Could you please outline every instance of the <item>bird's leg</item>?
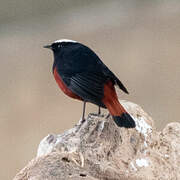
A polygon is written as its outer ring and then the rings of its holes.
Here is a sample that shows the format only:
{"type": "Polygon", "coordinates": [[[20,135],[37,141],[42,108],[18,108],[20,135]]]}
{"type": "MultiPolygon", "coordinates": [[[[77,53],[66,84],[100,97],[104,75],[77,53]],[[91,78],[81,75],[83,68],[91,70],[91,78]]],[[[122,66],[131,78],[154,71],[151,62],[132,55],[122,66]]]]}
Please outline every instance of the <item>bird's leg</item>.
{"type": "Polygon", "coordinates": [[[101,113],[101,108],[102,107],[98,106],[98,115],[102,114],[101,113]]]}
{"type": "Polygon", "coordinates": [[[101,108],[102,107],[98,106],[98,112],[96,113],[90,113],[90,115],[96,116],[100,116],[101,114],[101,108]]]}
{"type": "Polygon", "coordinates": [[[83,111],[82,118],[82,122],[86,121],[85,120],[85,111],[86,105],[86,101],[84,101],[83,106],[83,111]]]}

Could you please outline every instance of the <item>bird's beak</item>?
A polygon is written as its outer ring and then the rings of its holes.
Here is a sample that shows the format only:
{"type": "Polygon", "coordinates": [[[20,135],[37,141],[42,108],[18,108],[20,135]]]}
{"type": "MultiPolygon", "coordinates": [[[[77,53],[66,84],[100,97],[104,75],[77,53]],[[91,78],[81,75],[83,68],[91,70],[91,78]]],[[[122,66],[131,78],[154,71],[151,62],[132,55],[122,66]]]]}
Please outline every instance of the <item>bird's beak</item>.
{"type": "Polygon", "coordinates": [[[50,45],[46,45],[42,47],[46,48],[51,49],[52,49],[52,46],[50,45]]]}

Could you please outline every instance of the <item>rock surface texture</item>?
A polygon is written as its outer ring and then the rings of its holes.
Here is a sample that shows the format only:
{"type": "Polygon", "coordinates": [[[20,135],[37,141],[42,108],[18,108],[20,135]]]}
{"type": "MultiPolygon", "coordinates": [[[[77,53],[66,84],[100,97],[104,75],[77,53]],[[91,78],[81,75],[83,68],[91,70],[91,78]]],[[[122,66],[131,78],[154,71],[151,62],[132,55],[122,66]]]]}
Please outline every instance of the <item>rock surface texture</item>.
{"type": "Polygon", "coordinates": [[[37,157],[34,159],[23,169],[15,176],[14,180],[97,180],[180,180],[180,123],[170,123],[160,132],[156,131],[153,121],[149,115],[143,111],[141,107],[133,103],[125,101],[121,101],[122,104],[135,120],[137,128],[131,129],[120,128],[116,126],[111,117],[107,118],[90,114],[85,121],[81,121],[71,129],[59,135],[50,134],[41,141],[38,150],[37,157]]]}

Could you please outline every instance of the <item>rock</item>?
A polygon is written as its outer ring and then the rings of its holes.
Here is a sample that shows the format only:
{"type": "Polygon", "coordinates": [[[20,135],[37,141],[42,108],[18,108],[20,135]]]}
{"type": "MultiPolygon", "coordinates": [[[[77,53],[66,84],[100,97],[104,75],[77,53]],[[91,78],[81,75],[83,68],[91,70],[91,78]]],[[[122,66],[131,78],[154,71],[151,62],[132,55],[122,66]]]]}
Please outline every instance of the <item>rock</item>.
{"type": "Polygon", "coordinates": [[[121,101],[122,104],[128,112],[129,112],[136,122],[136,128],[130,129],[120,128],[116,126],[111,117],[108,118],[104,115],[100,116],[89,114],[85,121],[81,121],[71,129],[59,135],[51,134],[44,138],[40,143],[38,150],[37,157],[34,159],[23,169],[15,176],[14,180],[61,180],[68,179],[72,180],[79,179],[96,180],[100,179],[105,180],[156,180],[161,179],[166,180],[173,180],[180,179],[180,123],[171,123],[166,126],[162,132],[157,132],[154,126],[154,122],[148,114],[143,111],[141,107],[133,103],[125,101],[121,101]]]}

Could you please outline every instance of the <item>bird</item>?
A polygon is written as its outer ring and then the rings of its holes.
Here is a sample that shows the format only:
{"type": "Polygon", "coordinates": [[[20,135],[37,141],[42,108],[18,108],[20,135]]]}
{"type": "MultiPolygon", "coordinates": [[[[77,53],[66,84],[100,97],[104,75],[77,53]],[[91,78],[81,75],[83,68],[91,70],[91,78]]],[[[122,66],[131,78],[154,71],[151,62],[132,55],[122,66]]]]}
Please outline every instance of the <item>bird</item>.
{"type": "Polygon", "coordinates": [[[59,87],[66,95],[70,97],[84,102],[83,105],[83,111],[82,118],[84,121],[86,104],[88,102],[97,105],[99,109],[98,113],[100,113],[100,108],[107,108],[114,121],[118,127],[130,128],[134,128],[136,125],[134,120],[131,116],[120,103],[115,89],[115,84],[124,92],[128,94],[128,90],[116,76],[102,61],[95,52],[85,45],[79,42],[73,40],[65,39],[61,39],[55,41],[50,44],[43,46],[53,51],[54,60],[52,70],[55,79],[59,87]]]}

